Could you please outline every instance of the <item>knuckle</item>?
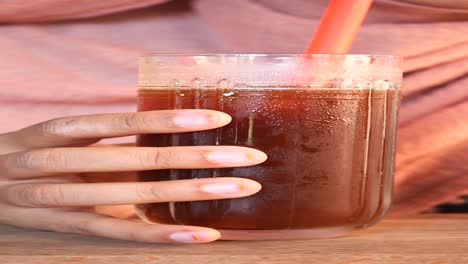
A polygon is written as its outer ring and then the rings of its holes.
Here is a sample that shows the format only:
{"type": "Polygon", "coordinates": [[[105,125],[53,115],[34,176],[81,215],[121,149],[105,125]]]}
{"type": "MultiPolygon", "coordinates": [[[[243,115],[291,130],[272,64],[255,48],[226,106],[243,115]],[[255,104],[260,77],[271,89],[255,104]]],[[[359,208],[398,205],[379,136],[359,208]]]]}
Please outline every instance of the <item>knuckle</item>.
{"type": "Polygon", "coordinates": [[[75,222],[72,223],[66,228],[68,232],[76,234],[88,235],[94,233],[93,228],[94,224],[94,220],[89,219],[87,220],[82,220],[75,222]]]}
{"type": "Polygon", "coordinates": [[[177,154],[171,151],[167,150],[159,150],[155,152],[157,152],[157,156],[155,156],[154,161],[156,165],[157,166],[161,168],[170,168],[174,162],[177,158],[177,154]]]}
{"type": "Polygon", "coordinates": [[[158,149],[152,149],[154,150],[143,151],[138,153],[137,155],[137,159],[141,166],[144,167],[152,167],[165,168],[170,163],[170,159],[165,152],[158,149]]]}
{"type": "Polygon", "coordinates": [[[153,184],[149,184],[145,183],[146,184],[136,184],[136,186],[135,191],[138,198],[142,201],[162,202],[166,200],[164,197],[163,193],[153,184]]]}
{"type": "Polygon", "coordinates": [[[61,118],[53,119],[38,125],[38,129],[40,134],[45,136],[54,137],[66,137],[71,134],[76,127],[78,127],[79,119],[75,117],[68,117],[64,118],[61,118]]]}
{"type": "Polygon", "coordinates": [[[16,167],[22,169],[27,169],[31,170],[34,169],[43,171],[47,171],[52,170],[66,166],[66,160],[65,156],[60,154],[57,150],[51,149],[41,149],[39,150],[35,150],[23,152],[16,157],[16,167]]]}
{"type": "Polygon", "coordinates": [[[111,126],[118,129],[123,129],[128,130],[135,129],[139,129],[144,121],[142,120],[141,116],[137,113],[126,113],[128,114],[124,114],[118,115],[111,119],[111,126]]]}
{"type": "Polygon", "coordinates": [[[64,200],[64,196],[60,185],[50,185],[36,184],[34,185],[26,185],[15,189],[14,197],[13,199],[20,202],[23,205],[38,207],[54,206],[58,206],[62,205],[64,200]]]}
{"type": "Polygon", "coordinates": [[[171,128],[179,127],[175,122],[175,120],[174,119],[177,114],[177,112],[179,112],[183,113],[184,110],[175,110],[173,111],[171,110],[166,111],[159,113],[162,115],[158,117],[160,118],[156,118],[152,120],[152,122],[157,124],[159,127],[166,128],[171,128]]]}
{"type": "Polygon", "coordinates": [[[22,169],[34,169],[40,167],[39,165],[41,161],[37,152],[39,151],[30,151],[24,152],[15,157],[14,162],[15,160],[15,167],[22,169]]]}

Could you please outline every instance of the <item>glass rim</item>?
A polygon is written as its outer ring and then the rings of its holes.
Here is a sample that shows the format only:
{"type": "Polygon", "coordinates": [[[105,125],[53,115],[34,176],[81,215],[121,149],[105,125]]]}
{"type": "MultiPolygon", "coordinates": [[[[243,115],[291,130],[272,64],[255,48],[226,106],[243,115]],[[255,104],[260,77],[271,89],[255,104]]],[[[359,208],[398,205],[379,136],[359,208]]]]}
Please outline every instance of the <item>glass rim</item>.
{"type": "Polygon", "coordinates": [[[400,56],[371,54],[317,54],[291,53],[163,53],[153,53],[140,57],[139,65],[139,76],[138,80],[140,86],[170,86],[175,79],[179,86],[185,86],[197,79],[202,80],[202,86],[216,86],[218,81],[227,79],[234,83],[253,86],[272,85],[326,84],[333,83],[337,85],[357,87],[363,84],[384,80],[400,85],[402,77],[402,60],[400,56]]]}
{"type": "Polygon", "coordinates": [[[289,57],[293,58],[304,57],[336,57],[359,58],[387,58],[397,60],[402,60],[402,56],[387,54],[368,54],[354,53],[350,54],[346,53],[316,53],[312,54],[304,53],[148,53],[140,56],[141,58],[162,57],[196,57],[200,56],[207,57],[289,57]]]}

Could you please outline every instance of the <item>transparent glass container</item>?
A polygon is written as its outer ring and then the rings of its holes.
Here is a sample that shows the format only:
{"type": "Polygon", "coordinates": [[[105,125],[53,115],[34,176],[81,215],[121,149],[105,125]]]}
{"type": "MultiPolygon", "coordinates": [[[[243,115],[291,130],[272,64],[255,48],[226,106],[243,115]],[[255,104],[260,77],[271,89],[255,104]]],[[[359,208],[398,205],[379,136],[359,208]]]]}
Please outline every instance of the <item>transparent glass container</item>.
{"type": "Polygon", "coordinates": [[[402,74],[400,59],[392,56],[372,55],[238,54],[203,54],[197,55],[169,54],[155,54],[142,57],[140,61],[138,111],[177,109],[213,109],[228,113],[233,119],[231,123],[221,128],[202,132],[156,135],[150,134],[138,136],[137,145],[157,147],[203,145],[230,145],[251,147],[264,151],[269,159],[260,165],[239,168],[143,171],[138,173],[140,181],[158,181],[215,177],[242,177],[252,179],[262,184],[262,191],[252,196],[243,198],[208,201],[165,203],[137,205],[139,217],[150,223],[166,223],[212,227],[221,231],[223,239],[249,240],[264,239],[293,239],[334,237],[365,228],[379,221],[389,208],[392,188],[396,125],[402,74]]]}

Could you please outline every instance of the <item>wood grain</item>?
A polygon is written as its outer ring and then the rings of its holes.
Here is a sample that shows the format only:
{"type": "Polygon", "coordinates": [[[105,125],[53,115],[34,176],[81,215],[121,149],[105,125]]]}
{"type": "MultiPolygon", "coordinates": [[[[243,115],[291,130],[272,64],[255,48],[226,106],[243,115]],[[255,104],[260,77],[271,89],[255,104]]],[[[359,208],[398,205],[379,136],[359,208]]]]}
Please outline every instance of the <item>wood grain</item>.
{"type": "Polygon", "coordinates": [[[344,238],[294,241],[271,241],[249,242],[223,241],[200,245],[159,245],[136,243],[99,238],[21,229],[0,225],[0,264],[33,263],[37,264],[62,263],[94,264],[107,263],[143,264],[164,263],[228,263],[233,264],[256,263],[325,263],[329,264],[346,263],[435,263],[439,264],[448,263],[468,263],[468,215],[428,215],[408,218],[388,219],[365,231],[344,238]]]}

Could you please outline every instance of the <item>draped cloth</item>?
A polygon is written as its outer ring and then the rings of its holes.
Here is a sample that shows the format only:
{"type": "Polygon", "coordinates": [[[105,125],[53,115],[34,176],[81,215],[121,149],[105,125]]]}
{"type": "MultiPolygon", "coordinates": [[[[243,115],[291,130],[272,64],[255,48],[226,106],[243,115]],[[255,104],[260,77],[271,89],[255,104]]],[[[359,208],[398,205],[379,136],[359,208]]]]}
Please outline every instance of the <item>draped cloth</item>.
{"type": "MultiPolygon", "coordinates": [[[[48,119],[63,116],[107,112],[134,111],[137,70],[136,58],[143,53],[252,52],[299,53],[303,51],[327,3],[325,0],[238,0],[234,1],[206,0],[111,0],[105,1],[83,0],[0,0],[0,132],[6,132],[48,119]]],[[[468,194],[468,3],[463,0],[438,1],[434,0],[376,0],[358,35],[351,52],[357,53],[395,54],[403,57],[405,76],[399,120],[393,214],[410,214],[430,210],[434,205],[445,202],[456,202],[459,195],[468,194]]]]}

